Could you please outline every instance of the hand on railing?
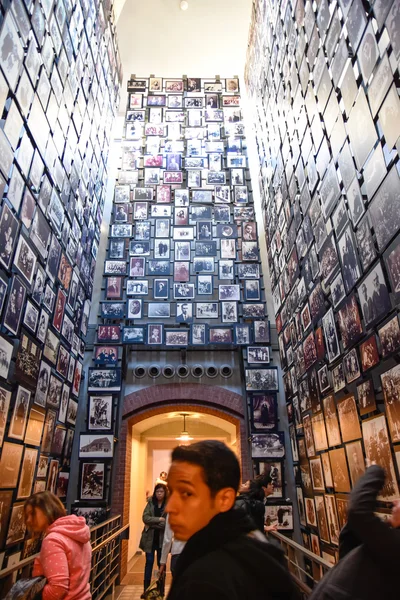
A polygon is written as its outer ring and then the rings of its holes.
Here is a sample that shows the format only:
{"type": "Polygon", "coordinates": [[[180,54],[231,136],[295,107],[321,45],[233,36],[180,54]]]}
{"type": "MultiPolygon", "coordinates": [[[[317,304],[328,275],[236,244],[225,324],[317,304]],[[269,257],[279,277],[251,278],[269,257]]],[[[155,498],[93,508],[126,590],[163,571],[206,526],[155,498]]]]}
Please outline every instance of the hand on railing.
{"type": "Polygon", "coordinates": [[[264,525],[264,532],[269,533],[267,532],[277,531],[278,529],[278,525],[276,524],[272,525],[264,525]]]}

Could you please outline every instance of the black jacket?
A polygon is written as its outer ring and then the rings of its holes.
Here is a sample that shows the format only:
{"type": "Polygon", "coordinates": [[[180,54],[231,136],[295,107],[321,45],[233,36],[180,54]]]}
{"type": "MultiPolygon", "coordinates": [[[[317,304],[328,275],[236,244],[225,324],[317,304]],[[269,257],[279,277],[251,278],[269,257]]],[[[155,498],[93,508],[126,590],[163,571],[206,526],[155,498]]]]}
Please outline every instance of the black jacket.
{"type": "Polygon", "coordinates": [[[265,510],[265,506],[262,500],[252,494],[247,493],[243,493],[238,496],[235,502],[234,509],[242,509],[253,521],[257,529],[264,533],[265,510]]]}
{"type": "Polygon", "coordinates": [[[348,522],[341,532],[340,539],[339,562],[322,580],[311,595],[310,600],[398,600],[400,596],[400,570],[399,566],[400,544],[400,529],[394,529],[382,521],[375,515],[377,495],[384,485],[385,475],[384,470],[376,465],[369,468],[363,477],[359,479],[351,494],[348,513],[348,522]]]}
{"type": "Polygon", "coordinates": [[[283,554],[280,549],[267,542],[259,533],[254,531],[254,524],[242,510],[231,510],[219,514],[211,520],[209,524],[190,538],[178,560],[176,570],[168,600],[249,600],[253,598],[259,600],[295,600],[297,595],[289,573],[285,565],[283,554]]]}

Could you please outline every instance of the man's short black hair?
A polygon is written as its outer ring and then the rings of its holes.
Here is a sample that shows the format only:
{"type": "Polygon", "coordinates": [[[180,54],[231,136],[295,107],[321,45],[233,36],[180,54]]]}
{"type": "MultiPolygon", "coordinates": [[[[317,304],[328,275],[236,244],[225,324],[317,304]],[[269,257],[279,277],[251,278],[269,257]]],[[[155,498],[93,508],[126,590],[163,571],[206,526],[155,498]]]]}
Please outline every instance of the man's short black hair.
{"type": "Polygon", "coordinates": [[[234,452],[227,447],[224,443],[214,440],[205,440],[185,446],[179,446],[174,449],[172,453],[172,462],[185,462],[202,467],[204,475],[204,481],[209,488],[213,497],[218,491],[224,488],[232,488],[237,492],[240,482],[240,467],[239,462],[234,452]]]}

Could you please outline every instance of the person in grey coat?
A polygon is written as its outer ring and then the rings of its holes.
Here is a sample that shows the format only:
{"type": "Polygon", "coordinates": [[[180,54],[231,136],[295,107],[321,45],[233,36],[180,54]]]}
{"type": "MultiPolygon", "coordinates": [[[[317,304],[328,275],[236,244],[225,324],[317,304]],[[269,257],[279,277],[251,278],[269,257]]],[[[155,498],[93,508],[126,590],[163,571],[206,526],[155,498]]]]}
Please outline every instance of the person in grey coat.
{"type": "Polygon", "coordinates": [[[148,499],[145,509],[144,508],[142,519],[145,525],[140,540],[139,547],[146,553],[146,559],[144,575],[144,591],[141,597],[143,598],[146,590],[149,586],[151,582],[151,578],[155,556],[157,552],[157,561],[158,567],[160,567],[161,551],[166,520],[165,509],[167,489],[167,485],[159,483],[155,487],[152,497],[148,499]]]}
{"type": "Polygon", "coordinates": [[[399,566],[400,544],[400,500],[394,501],[391,518],[385,523],[375,514],[378,495],[385,483],[385,472],[378,464],[369,468],[359,480],[351,492],[348,513],[348,521],[340,533],[339,544],[339,563],[319,582],[309,600],[398,600],[400,591],[400,573],[399,566]]]}

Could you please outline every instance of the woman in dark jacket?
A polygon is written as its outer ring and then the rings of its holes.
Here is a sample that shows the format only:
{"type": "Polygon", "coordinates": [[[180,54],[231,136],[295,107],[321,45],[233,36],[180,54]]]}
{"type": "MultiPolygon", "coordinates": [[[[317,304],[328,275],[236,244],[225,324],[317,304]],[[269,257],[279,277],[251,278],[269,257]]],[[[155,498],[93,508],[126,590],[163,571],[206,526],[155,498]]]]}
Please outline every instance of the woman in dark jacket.
{"type": "MultiPolygon", "coordinates": [[[[146,554],[146,559],[144,577],[144,592],[151,583],[151,577],[154,563],[155,553],[157,553],[157,561],[158,567],[160,567],[161,551],[163,541],[163,537],[166,519],[164,515],[166,500],[166,492],[167,488],[165,484],[157,484],[154,489],[153,495],[148,501],[143,513],[142,519],[145,525],[141,538],[139,546],[146,554]]],[[[140,597],[144,599],[144,593],[140,597]]]]}
{"type": "Polygon", "coordinates": [[[400,587],[399,557],[400,553],[400,501],[396,501],[393,506],[391,519],[386,523],[375,515],[377,497],[385,482],[385,471],[375,464],[367,470],[364,476],[359,479],[350,496],[348,515],[348,521],[340,534],[339,562],[319,583],[309,600],[398,600],[400,587]]]}

